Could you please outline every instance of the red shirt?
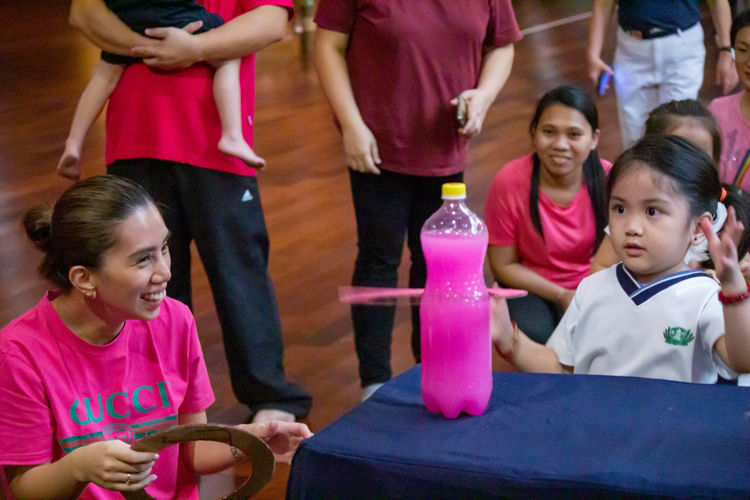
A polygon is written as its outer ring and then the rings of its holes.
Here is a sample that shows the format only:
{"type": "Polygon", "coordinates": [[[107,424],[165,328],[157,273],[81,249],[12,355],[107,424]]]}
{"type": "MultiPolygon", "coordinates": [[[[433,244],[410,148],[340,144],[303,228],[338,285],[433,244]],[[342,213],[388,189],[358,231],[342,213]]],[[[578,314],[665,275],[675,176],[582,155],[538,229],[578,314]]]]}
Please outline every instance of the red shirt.
{"type": "Polygon", "coordinates": [[[319,27],[333,31],[350,34],[346,60],[354,96],[363,119],[376,138],[383,169],[399,173],[427,176],[451,175],[464,170],[468,159],[468,138],[459,135],[454,122],[455,108],[449,102],[463,91],[475,88],[480,74],[483,54],[492,49],[514,43],[521,38],[510,0],[320,0],[315,20],[319,27]]]}
{"type": "MultiPolygon", "coordinates": [[[[516,248],[520,263],[546,279],[567,289],[575,289],[583,278],[589,275],[593,254],[596,231],[593,209],[586,184],[582,186],[573,200],[566,206],[561,206],[552,201],[540,187],[539,192],[539,213],[544,234],[544,238],[534,229],[529,210],[529,199],[532,171],[532,156],[528,155],[510,162],[498,172],[492,182],[485,208],[485,222],[489,228],[489,245],[516,248]]],[[[612,164],[602,159],[603,169],[608,173],[612,164]]]]}
{"type": "MultiPolygon", "coordinates": [[[[133,64],[126,69],[108,104],[106,127],[106,164],[120,159],[147,158],[166,160],[242,175],[255,175],[255,170],[248,167],[239,159],[221,153],[217,147],[221,132],[221,125],[213,93],[213,67],[201,63],[180,71],[161,71],[152,69],[143,64],[133,64]]],[[[252,145],[254,105],[255,53],[243,58],[240,71],[241,103],[243,122],[243,133],[248,144],[252,145]]],[[[278,5],[287,8],[293,14],[292,0],[197,0],[209,11],[222,16],[226,22],[261,5],[278,5]]]]}

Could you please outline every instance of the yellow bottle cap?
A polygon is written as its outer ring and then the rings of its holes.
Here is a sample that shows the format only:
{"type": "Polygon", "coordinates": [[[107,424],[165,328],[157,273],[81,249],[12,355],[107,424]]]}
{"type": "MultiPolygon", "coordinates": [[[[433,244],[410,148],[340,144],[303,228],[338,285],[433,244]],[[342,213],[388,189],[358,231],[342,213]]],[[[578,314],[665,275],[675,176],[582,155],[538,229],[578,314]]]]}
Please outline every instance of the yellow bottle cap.
{"type": "Polygon", "coordinates": [[[442,185],[442,199],[466,199],[466,187],[464,183],[446,183],[442,185]]]}

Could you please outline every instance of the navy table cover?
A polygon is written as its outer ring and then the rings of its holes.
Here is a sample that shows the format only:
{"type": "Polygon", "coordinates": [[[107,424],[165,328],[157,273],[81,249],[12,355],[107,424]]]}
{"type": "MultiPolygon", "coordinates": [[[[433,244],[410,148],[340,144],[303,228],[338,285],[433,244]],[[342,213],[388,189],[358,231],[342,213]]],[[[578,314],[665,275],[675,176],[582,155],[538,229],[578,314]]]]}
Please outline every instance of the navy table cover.
{"type": "Polygon", "coordinates": [[[477,417],[463,415],[454,421],[428,412],[421,401],[419,365],[386,384],[367,401],[301,444],[292,464],[286,499],[449,498],[742,498],[750,498],[750,390],[733,386],[712,386],[623,377],[505,373],[494,372],[492,398],[485,414],[477,417]]]}

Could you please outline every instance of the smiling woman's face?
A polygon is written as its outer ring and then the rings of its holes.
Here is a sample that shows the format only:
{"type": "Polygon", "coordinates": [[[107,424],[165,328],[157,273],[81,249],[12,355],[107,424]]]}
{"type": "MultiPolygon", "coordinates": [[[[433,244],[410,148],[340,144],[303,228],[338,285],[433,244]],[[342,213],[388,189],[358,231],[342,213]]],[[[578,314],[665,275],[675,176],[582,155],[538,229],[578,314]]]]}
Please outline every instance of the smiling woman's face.
{"type": "Polygon", "coordinates": [[[100,270],[91,275],[97,294],[97,299],[103,307],[108,318],[113,321],[123,321],[129,319],[151,320],[158,316],[160,307],[166,294],[167,283],[171,277],[169,250],[167,244],[169,233],[159,212],[153,204],[138,209],[135,213],[123,221],[116,230],[117,243],[105,253],[100,270]]]}
{"type": "Polygon", "coordinates": [[[576,109],[559,104],[553,104],[544,110],[532,135],[533,144],[542,166],[551,177],[564,177],[582,169],[583,164],[592,150],[597,147],[599,136],[599,130],[594,131],[582,113],[576,109]]]}

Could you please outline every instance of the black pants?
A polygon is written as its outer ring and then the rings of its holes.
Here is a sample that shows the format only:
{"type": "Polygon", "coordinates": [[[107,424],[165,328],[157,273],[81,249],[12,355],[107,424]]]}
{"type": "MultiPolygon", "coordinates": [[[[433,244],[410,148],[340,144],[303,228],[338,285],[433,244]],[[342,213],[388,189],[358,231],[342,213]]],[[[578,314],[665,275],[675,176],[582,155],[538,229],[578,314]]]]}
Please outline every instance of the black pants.
{"type": "Polygon", "coordinates": [[[256,179],[168,161],[149,159],[118,160],[108,167],[108,173],[132,179],[142,185],[164,209],[165,221],[172,234],[169,242],[172,265],[172,276],[167,289],[168,295],[192,307],[190,242],[194,239],[209,280],[222,330],[233,390],[238,400],[256,411],[265,408],[281,409],[302,417],[308,415],[312,399],[302,388],[287,381],[283,368],[283,347],[280,321],[273,284],[267,271],[269,242],[256,179]]]}
{"type": "Polygon", "coordinates": [[[524,332],[531,339],[541,344],[545,344],[562,318],[563,314],[562,310],[558,305],[535,294],[529,292],[527,296],[508,300],[508,306],[511,319],[516,322],[520,330],[524,332]]]}
{"type": "MultiPolygon", "coordinates": [[[[352,280],[352,286],[384,287],[389,288],[397,286],[398,276],[397,272],[401,261],[405,234],[411,255],[409,287],[422,289],[426,281],[426,267],[420,240],[420,231],[425,221],[442,206],[441,191],[442,184],[448,182],[462,182],[463,173],[442,177],[427,177],[399,174],[382,170],[380,175],[367,174],[350,170],[351,185],[356,218],[359,250],[352,280]]],[[[390,351],[395,312],[395,307],[355,305],[351,307],[355,338],[355,345],[360,364],[360,375],[362,386],[389,381],[391,377],[390,351]]],[[[412,348],[416,361],[420,361],[420,333],[419,306],[412,306],[412,348]]]]}

